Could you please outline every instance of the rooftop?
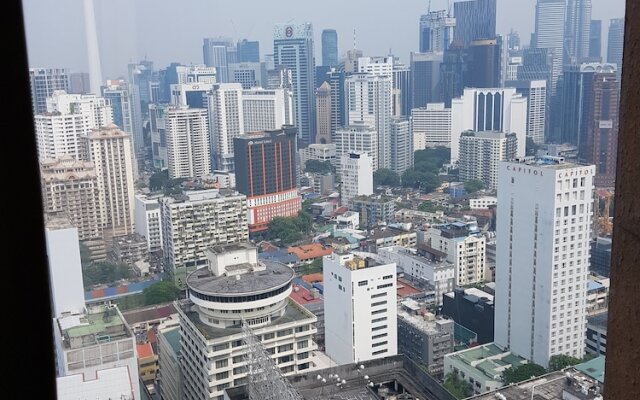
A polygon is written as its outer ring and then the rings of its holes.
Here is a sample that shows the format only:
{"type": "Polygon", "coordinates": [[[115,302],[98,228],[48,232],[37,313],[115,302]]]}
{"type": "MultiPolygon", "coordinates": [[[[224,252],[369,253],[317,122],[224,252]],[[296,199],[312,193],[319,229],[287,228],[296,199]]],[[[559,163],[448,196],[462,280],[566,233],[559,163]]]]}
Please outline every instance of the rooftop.
{"type": "Polygon", "coordinates": [[[513,161],[509,161],[509,163],[514,163],[537,167],[542,167],[548,169],[556,169],[554,170],[562,169],[577,168],[575,167],[587,166],[579,164],[565,161],[564,157],[544,156],[537,157],[529,156],[527,157],[517,158],[513,161]]]}
{"type": "Polygon", "coordinates": [[[323,302],[322,298],[319,294],[315,296],[310,290],[303,286],[299,285],[294,285],[291,293],[289,297],[299,304],[305,306],[311,303],[323,302]]]}
{"type": "Polygon", "coordinates": [[[180,336],[180,332],[179,325],[168,329],[161,330],[161,335],[164,336],[176,355],[176,356],[181,353],[180,336]]]}
{"type": "Polygon", "coordinates": [[[592,378],[603,384],[605,376],[605,356],[600,356],[586,362],[579,364],[574,367],[575,369],[592,378]]]}
{"type": "Polygon", "coordinates": [[[587,324],[599,328],[606,330],[607,329],[608,313],[606,310],[605,312],[604,312],[589,316],[587,316],[587,324]]]}
{"type": "Polygon", "coordinates": [[[143,322],[147,322],[154,321],[169,317],[170,315],[178,313],[177,311],[172,303],[161,305],[156,305],[144,308],[141,308],[123,312],[123,315],[128,324],[133,325],[143,322]]]}
{"type": "Polygon", "coordinates": [[[280,263],[266,260],[260,261],[265,265],[266,269],[253,272],[248,264],[244,266],[250,271],[240,275],[226,275],[216,276],[207,268],[198,269],[187,276],[187,284],[189,288],[202,293],[214,294],[220,296],[229,296],[259,293],[280,287],[290,282],[294,276],[294,271],[289,267],[280,263]]]}
{"type": "Polygon", "coordinates": [[[416,294],[421,293],[421,291],[405,281],[400,279],[397,279],[397,296],[401,298],[409,297],[416,294]]]}
{"type": "Polygon", "coordinates": [[[435,315],[424,310],[421,312],[419,304],[416,302],[409,302],[409,304],[404,304],[408,302],[403,300],[402,305],[403,306],[398,308],[398,318],[408,323],[418,329],[429,334],[435,334],[441,331],[439,327],[443,324],[451,324],[451,332],[453,332],[453,327],[454,321],[440,318],[436,319],[435,315]],[[406,308],[413,310],[416,305],[418,306],[417,314],[413,312],[409,312],[406,308]]]}
{"type": "Polygon", "coordinates": [[[407,231],[400,229],[389,227],[384,228],[376,228],[373,234],[369,237],[372,239],[376,239],[387,238],[402,235],[412,234],[416,234],[416,231],[407,231]]]}
{"type": "Polygon", "coordinates": [[[99,370],[95,374],[79,374],[63,376],[56,379],[56,383],[57,399],[62,400],[93,399],[113,399],[132,400],[138,397],[133,395],[132,379],[138,378],[130,376],[129,369],[125,366],[99,370]]]}
{"type": "Polygon", "coordinates": [[[528,362],[525,359],[515,355],[508,351],[504,350],[493,343],[489,343],[454,353],[445,356],[452,359],[456,359],[474,368],[491,379],[496,379],[500,377],[502,371],[510,367],[517,367],[528,362]]]}
{"type": "Polygon", "coordinates": [[[151,343],[148,342],[143,344],[138,344],[136,345],[138,357],[140,359],[154,356],[154,352],[151,343]]]}
{"type": "Polygon", "coordinates": [[[288,247],[288,252],[297,256],[301,261],[318,258],[332,253],[331,249],[325,247],[318,243],[310,244],[292,247],[288,247]]]}
{"type": "Polygon", "coordinates": [[[75,314],[63,317],[57,319],[57,324],[63,337],[63,343],[66,348],[76,348],[94,345],[103,342],[108,342],[133,336],[125,321],[116,306],[108,306],[102,305],[91,308],[87,313],[81,314],[75,314]]]}

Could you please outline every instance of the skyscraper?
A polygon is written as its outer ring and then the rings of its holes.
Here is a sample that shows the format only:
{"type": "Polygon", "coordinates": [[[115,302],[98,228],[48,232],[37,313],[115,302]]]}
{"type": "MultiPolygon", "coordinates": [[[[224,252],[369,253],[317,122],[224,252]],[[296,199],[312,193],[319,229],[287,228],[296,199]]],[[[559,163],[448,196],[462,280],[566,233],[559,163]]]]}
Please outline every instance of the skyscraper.
{"type": "Polygon", "coordinates": [[[618,18],[616,19],[611,19],[608,31],[607,61],[607,63],[612,63],[617,65],[618,79],[620,79],[622,72],[623,51],[624,39],[624,18],[618,18]]]}
{"type": "Polygon", "coordinates": [[[440,78],[440,88],[442,95],[442,100],[447,108],[451,107],[452,99],[462,95],[465,85],[465,78],[468,73],[468,66],[467,62],[468,54],[465,49],[455,43],[453,43],[448,50],[443,53],[443,61],[441,65],[440,78]]]}
{"type": "Polygon", "coordinates": [[[591,17],[591,0],[567,0],[565,23],[564,62],[567,64],[575,64],[583,62],[587,60],[589,55],[591,17]]]}
{"type": "Polygon", "coordinates": [[[411,86],[411,71],[410,67],[398,61],[394,60],[392,75],[393,73],[393,85],[394,97],[399,95],[399,110],[396,108],[398,101],[394,98],[394,105],[393,116],[401,116],[408,117],[411,112],[411,99],[412,95],[411,86]]]}
{"type": "Polygon", "coordinates": [[[415,108],[411,110],[411,125],[414,151],[424,149],[430,147],[451,147],[451,108],[445,108],[445,103],[431,103],[422,108],[415,108]]]}
{"type": "Polygon", "coordinates": [[[236,83],[240,83],[244,89],[250,89],[256,87],[261,87],[266,86],[266,74],[267,74],[264,63],[249,62],[229,64],[229,76],[230,82],[236,83]]]}
{"type": "Polygon", "coordinates": [[[320,88],[316,90],[316,142],[323,144],[331,143],[331,113],[332,109],[331,100],[331,86],[325,81],[320,88]]]}
{"type": "Polygon", "coordinates": [[[338,128],[347,124],[347,120],[345,102],[345,74],[344,70],[332,69],[328,74],[328,82],[331,88],[331,105],[332,109],[331,114],[331,132],[332,136],[338,128]]]}
{"type": "Polygon", "coordinates": [[[391,149],[391,160],[390,169],[400,175],[406,170],[413,167],[414,156],[413,139],[411,135],[410,123],[408,119],[400,117],[392,117],[390,125],[391,149]]]}
{"type": "Polygon", "coordinates": [[[466,182],[472,180],[478,180],[482,182],[486,188],[494,190],[497,188],[498,180],[498,167],[501,161],[513,160],[516,156],[517,144],[517,139],[515,134],[506,134],[502,132],[477,132],[469,131],[462,134],[460,138],[460,143],[459,174],[461,182],[466,182]]]}
{"type": "Polygon", "coordinates": [[[113,123],[129,135],[133,142],[133,147],[135,159],[142,163],[145,154],[143,133],[142,130],[142,119],[140,102],[132,84],[128,83],[123,80],[108,80],[106,86],[102,86],[102,95],[111,102],[113,113],[113,123]]]}
{"type": "Polygon", "coordinates": [[[564,48],[565,22],[565,0],[537,0],[536,7],[535,30],[532,36],[531,48],[546,49],[551,53],[552,65],[552,78],[549,87],[550,95],[555,95],[557,81],[561,73],[564,62],[564,48]]]}
{"type": "Polygon", "coordinates": [[[473,40],[492,39],[496,38],[496,0],[468,0],[454,3],[454,16],[456,20],[456,24],[454,30],[454,41],[466,48],[473,40]]]}
{"type": "Polygon", "coordinates": [[[338,128],[333,135],[333,140],[336,146],[336,155],[338,159],[343,155],[356,151],[359,152],[367,152],[371,157],[374,171],[378,169],[378,135],[376,131],[373,127],[362,122],[338,128]]]}
{"type": "Polygon", "coordinates": [[[322,65],[325,66],[334,67],[338,65],[338,41],[337,34],[336,30],[332,29],[324,29],[322,32],[322,65]]]}
{"type": "Polygon", "coordinates": [[[244,63],[248,62],[253,63],[260,63],[260,58],[259,41],[250,41],[246,39],[237,42],[237,63],[244,63]]]}
{"type": "Polygon", "coordinates": [[[498,174],[497,236],[505,239],[497,242],[495,306],[495,343],[496,344],[547,368],[550,356],[564,354],[578,358],[584,356],[586,323],[586,288],[589,269],[589,247],[593,204],[592,195],[595,167],[567,163],[558,158],[550,157],[541,159],[501,163],[498,174]]]}
{"type": "Polygon", "coordinates": [[[301,139],[303,146],[315,142],[315,110],[314,87],[315,80],[314,75],[314,61],[313,29],[311,23],[304,23],[299,25],[279,24],[274,27],[274,63],[288,68],[291,72],[292,77],[294,102],[296,110],[295,115],[295,123],[298,130],[298,137],[301,139]]]}
{"type": "Polygon", "coordinates": [[[417,53],[411,52],[410,56],[411,84],[411,107],[416,108],[425,107],[427,103],[437,102],[440,100],[441,92],[438,86],[440,82],[440,68],[443,58],[443,53],[430,52],[428,53],[417,53]]]}
{"type": "Polygon", "coordinates": [[[223,83],[214,85],[211,92],[207,95],[208,100],[209,120],[211,136],[210,138],[212,158],[212,164],[216,170],[233,171],[234,169],[233,142],[234,138],[245,133],[242,92],[242,86],[238,83],[223,83]]]}
{"type": "Polygon", "coordinates": [[[282,88],[268,89],[253,88],[253,89],[242,91],[242,109],[244,117],[244,133],[278,129],[285,125],[293,125],[293,102],[290,90],[282,88]]]}
{"type": "Polygon", "coordinates": [[[436,52],[441,52],[446,51],[453,40],[454,36],[453,30],[456,25],[456,18],[450,15],[447,10],[440,10],[436,11],[430,11],[426,14],[420,16],[419,33],[419,53],[436,52]]]}
{"type": "Polygon", "coordinates": [[[546,122],[547,98],[547,89],[545,80],[519,80],[515,81],[507,81],[505,84],[506,87],[515,87],[517,92],[527,98],[527,138],[531,138],[536,144],[542,144],[545,142],[546,122]]]}
{"type": "Polygon", "coordinates": [[[147,112],[149,103],[156,101],[158,100],[153,98],[151,88],[153,82],[157,81],[157,73],[153,68],[153,61],[143,60],[138,63],[130,64],[128,66],[129,81],[132,85],[133,89],[137,91],[138,100],[141,104],[140,106],[143,112],[147,112]]]}
{"type": "Polygon", "coordinates": [[[602,46],[602,20],[591,20],[590,28],[589,51],[589,62],[602,62],[602,54],[601,50],[602,46]]]}
{"type": "Polygon", "coordinates": [[[342,182],[341,187],[341,204],[347,206],[352,198],[363,195],[366,196],[373,194],[373,168],[372,159],[367,152],[350,152],[347,154],[343,154],[340,158],[340,170],[342,182]]]}
{"type": "Polygon", "coordinates": [[[169,179],[184,178],[199,178],[210,173],[210,169],[209,122],[206,109],[192,109],[186,106],[168,108],[165,114],[165,129],[169,179]]]}
{"type": "Polygon", "coordinates": [[[228,64],[237,62],[236,57],[237,48],[236,47],[229,38],[203,38],[203,61],[206,66],[216,68],[218,82],[230,82],[229,78],[228,69],[228,64]]]}
{"type": "Polygon", "coordinates": [[[478,88],[491,87],[500,87],[501,65],[501,47],[502,43],[500,38],[491,38],[493,39],[475,40],[469,44],[467,62],[468,64],[467,69],[468,73],[464,77],[464,81],[465,87],[474,87],[478,88]]]}
{"type": "Polygon", "coordinates": [[[249,232],[256,232],[266,230],[269,222],[274,218],[279,216],[286,217],[296,216],[301,208],[301,200],[296,187],[296,127],[286,126],[278,130],[251,133],[239,136],[234,138],[234,154],[237,191],[247,195],[249,232]]]}
{"type": "Polygon", "coordinates": [[[63,90],[69,93],[69,74],[67,70],[63,68],[32,68],[29,70],[30,82],[31,96],[33,104],[33,116],[47,112],[47,98],[51,96],[55,90],[63,90]]]}

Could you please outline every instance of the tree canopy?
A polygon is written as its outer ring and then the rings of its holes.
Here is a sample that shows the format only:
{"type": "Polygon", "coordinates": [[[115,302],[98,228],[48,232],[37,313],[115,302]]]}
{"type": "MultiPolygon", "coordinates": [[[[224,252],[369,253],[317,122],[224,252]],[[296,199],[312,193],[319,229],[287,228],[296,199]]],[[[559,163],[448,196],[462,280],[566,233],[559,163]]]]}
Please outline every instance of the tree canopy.
{"type": "Polygon", "coordinates": [[[467,193],[473,193],[478,191],[484,188],[484,186],[485,186],[483,182],[479,180],[469,180],[464,183],[464,186],[467,193]]]}
{"type": "Polygon", "coordinates": [[[401,175],[401,181],[403,186],[419,189],[425,192],[430,192],[436,189],[440,185],[441,180],[438,174],[443,165],[450,160],[450,149],[442,147],[438,147],[415,151],[414,156],[414,164],[413,168],[408,169],[401,175]]]}
{"type": "Polygon", "coordinates": [[[143,292],[145,303],[146,305],[150,305],[162,303],[171,301],[177,299],[180,293],[180,291],[172,281],[161,281],[154,284],[146,288],[143,292]]]}
{"type": "Polygon", "coordinates": [[[311,232],[313,225],[313,221],[310,215],[305,212],[300,211],[296,217],[277,217],[271,220],[268,225],[268,236],[274,239],[280,239],[283,244],[290,245],[301,240],[305,234],[311,232]]]}
{"type": "Polygon", "coordinates": [[[164,169],[166,170],[159,171],[152,174],[149,179],[149,186],[152,191],[156,191],[164,188],[169,180],[168,170],[164,169]]]}
{"type": "Polygon", "coordinates": [[[511,367],[503,371],[502,377],[505,385],[517,383],[536,377],[543,375],[547,372],[545,368],[537,364],[533,363],[528,363],[519,366],[515,368],[511,367]]]}
{"type": "Polygon", "coordinates": [[[469,397],[473,394],[473,388],[467,381],[460,379],[456,374],[450,373],[445,376],[444,385],[445,388],[458,399],[463,399],[469,397]]]}
{"type": "Polygon", "coordinates": [[[101,284],[109,285],[121,279],[128,279],[132,277],[132,273],[127,265],[114,263],[105,261],[93,263],[82,266],[83,281],[86,289],[94,285],[101,284]]]}
{"type": "Polygon", "coordinates": [[[400,186],[400,176],[395,172],[389,169],[381,168],[374,172],[373,176],[374,186],[400,186]]]}
{"type": "Polygon", "coordinates": [[[429,212],[444,211],[445,209],[443,206],[437,205],[430,201],[425,201],[418,206],[418,210],[420,211],[429,212]]]}

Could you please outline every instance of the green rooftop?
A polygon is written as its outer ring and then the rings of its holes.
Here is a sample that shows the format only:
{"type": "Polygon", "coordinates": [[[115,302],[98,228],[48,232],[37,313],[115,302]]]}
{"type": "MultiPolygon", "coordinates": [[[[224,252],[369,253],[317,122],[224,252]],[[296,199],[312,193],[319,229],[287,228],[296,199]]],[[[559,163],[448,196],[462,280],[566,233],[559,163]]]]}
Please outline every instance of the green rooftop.
{"type": "Polygon", "coordinates": [[[90,309],[86,314],[79,314],[62,317],[57,320],[60,331],[63,336],[66,347],[73,349],[122,339],[133,336],[121,314],[115,306],[99,306],[90,309]]]}
{"type": "Polygon", "coordinates": [[[601,383],[604,383],[605,365],[605,356],[601,356],[577,365],[574,368],[588,376],[596,380],[601,383]]]}
{"type": "Polygon", "coordinates": [[[180,330],[178,326],[173,329],[167,330],[161,333],[166,339],[176,355],[179,356],[181,352],[180,339],[180,330]]]}
{"type": "Polygon", "coordinates": [[[493,343],[489,343],[481,346],[475,347],[455,353],[450,357],[456,358],[476,369],[484,374],[489,378],[494,379],[502,374],[502,371],[510,367],[517,367],[527,362],[526,360],[502,349],[493,343]]]}

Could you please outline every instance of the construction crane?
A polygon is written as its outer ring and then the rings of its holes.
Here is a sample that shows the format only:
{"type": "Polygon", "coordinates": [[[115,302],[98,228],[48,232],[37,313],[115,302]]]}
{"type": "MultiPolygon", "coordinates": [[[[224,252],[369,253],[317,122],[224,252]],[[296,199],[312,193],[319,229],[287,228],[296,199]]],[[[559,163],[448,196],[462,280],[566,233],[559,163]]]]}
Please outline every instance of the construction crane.
{"type": "Polygon", "coordinates": [[[603,193],[601,192],[599,197],[602,198],[604,197],[605,204],[604,205],[604,210],[600,214],[599,203],[597,209],[596,207],[598,226],[598,232],[600,236],[611,236],[613,228],[613,224],[610,217],[611,203],[612,203],[613,193],[609,191],[603,193]]]}

